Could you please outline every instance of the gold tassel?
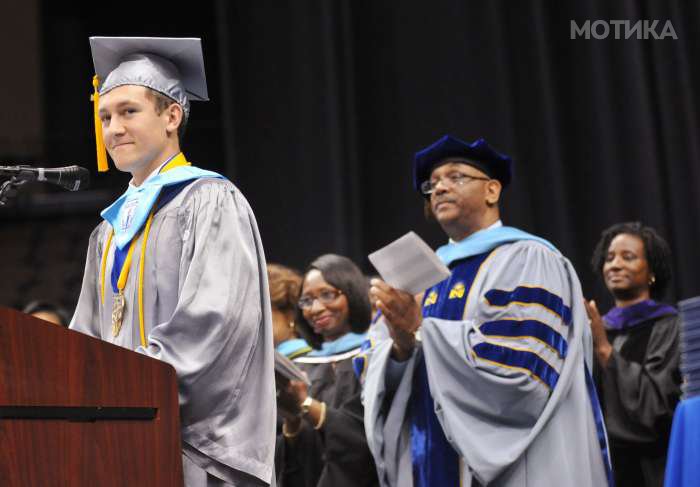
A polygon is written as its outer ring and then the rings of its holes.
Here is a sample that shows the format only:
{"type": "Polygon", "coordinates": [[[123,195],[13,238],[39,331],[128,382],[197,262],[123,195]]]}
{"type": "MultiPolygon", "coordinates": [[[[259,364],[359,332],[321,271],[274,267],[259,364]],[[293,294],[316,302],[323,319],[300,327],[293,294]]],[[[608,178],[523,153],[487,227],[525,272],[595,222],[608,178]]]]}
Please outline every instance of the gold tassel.
{"type": "Polygon", "coordinates": [[[93,78],[93,84],[94,92],[92,98],[93,102],[95,130],[98,172],[105,172],[109,169],[106,150],[104,144],[104,142],[101,121],[99,115],[99,94],[98,89],[99,83],[99,79],[96,74],[93,78]]]}

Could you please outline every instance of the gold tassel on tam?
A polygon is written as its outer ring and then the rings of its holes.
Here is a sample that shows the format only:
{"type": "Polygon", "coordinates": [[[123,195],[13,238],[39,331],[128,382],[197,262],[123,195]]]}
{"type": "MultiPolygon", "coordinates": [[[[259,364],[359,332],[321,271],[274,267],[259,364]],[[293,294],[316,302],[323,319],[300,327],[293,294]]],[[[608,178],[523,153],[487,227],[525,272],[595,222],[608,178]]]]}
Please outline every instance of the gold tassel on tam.
{"type": "Polygon", "coordinates": [[[105,172],[109,169],[106,150],[104,144],[101,121],[99,115],[99,93],[98,89],[99,83],[99,79],[96,74],[93,78],[93,82],[94,92],[92,97],[94,112],[95,133],[96,141],[97,158],[98,172],[105,172]]]}

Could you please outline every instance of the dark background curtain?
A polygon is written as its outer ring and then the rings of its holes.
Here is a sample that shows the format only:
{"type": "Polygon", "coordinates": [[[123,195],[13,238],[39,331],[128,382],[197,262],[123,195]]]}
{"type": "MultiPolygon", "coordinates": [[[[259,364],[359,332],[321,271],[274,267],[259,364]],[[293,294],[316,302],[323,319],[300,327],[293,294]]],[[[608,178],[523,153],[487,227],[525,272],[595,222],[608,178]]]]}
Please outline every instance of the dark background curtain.
{"type": "MultiPolygon", "coordinates": [[[[333,252],[348,255],[371,273],[366,254],[414,229],[434,247],[446,241],[439,227],[423,218],[422,198],[411,189],[412,153],[448,133],[469,141],[481,136],[515,159],[515,179],[502,200],[503,222],[543,236],[555,243],[577,268],[587,294],[611,305],[602,285],[590,270],[589,259],[601,231],[615,222],[637,220],[656,228],[669,241],[674,255],[675,282],[669,300],[700,295],[700,255],[697,248],[700,232],[698,109],[700,6],[694,2],[668,1],[519,2],[435,0],[428,2],[399,2],[382,0],[200,1],[183,10],[171,4],[123,3],[106,6],[39,1],[40,50],[17,46],[25,55],[39,57],[42,68],[40,97],[45,114],[39,155],[11,152],[0,146],[0,160],[56,166],[74,163],[95,167],[90,98],[92,69],[88,35],[185,36],[202,37],[211,103],[194,102],[184,150],[189,159],[202,167],[222,172],[238,185],[251,202],[258,219],[268,260],[303,269],[318,254],[333,252]],[[571,21],[658,20],[657,35],[669,19],[679,39],[617,39],[571,38],[571,21]]],[[[4,254],[7,277],[0,287],[0,303],[17,306],[38,296],[58,301],[71,309],[77,299],[88,235],[98,220],[97,212],[123,190],[130,177],[114,172],[94,177],[94,190],[74,195],[36,186],[24,189],[10,207],[0,211],[0,252],[4,254]]]]}

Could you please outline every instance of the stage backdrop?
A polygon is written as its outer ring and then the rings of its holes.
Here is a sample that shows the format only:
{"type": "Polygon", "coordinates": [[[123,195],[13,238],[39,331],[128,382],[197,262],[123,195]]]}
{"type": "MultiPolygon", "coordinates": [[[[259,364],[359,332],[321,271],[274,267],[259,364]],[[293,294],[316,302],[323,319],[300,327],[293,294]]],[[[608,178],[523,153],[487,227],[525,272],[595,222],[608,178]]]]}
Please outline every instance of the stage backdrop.
{"type": "MultiPolygon", "coordinates": [[[[144,3],[102,9],[93,4],[43,2],[40,17],[43,48],[15,47],[41,59],[44,108],[43,153],[37,164],[94,163],[91,117],[89,35],[202,36],[211,103],[194,103],[184,151],[193,162],[228,175],[248,197],[259,220],[268,260],[301,268],[320,253],[333,252],[349,255],[371,273],[366,254],[413,229],[435,247],[446,239],[436,225],[423,220],[421,197],[411,190],[412,153],[447,133],[469,140],[481,137],[515,159],[515,180],[503,199],[503,221],[550,239],[575,263],[587,295],[603,299],[606,293],[591,273],[588,259],[602,229],[618,221],[639,220],[658,229],[669,240],[675,257],[673,300],[700,294],[700,203],[695,188],[700,180],[698,122],[700,5],[677,1],[512,2],[449,0],[398,2],[385,0],[203,1],[181,13],[144,3]],[[587,40],[583,32],[587,20],[593,28],[587,40]]],[[[14,305],[33,297],[50,297],[72,307],[76,299],[87,239],[98,209],[123,188],[129,178],[113,174],[96,176],[96,190],[78,202],[45,188],[29,188],[13,207],[2,212],[2,240],[11,271],[20,276],[21,287],[11,280],[0,287],[0,302],[14,305]],[[52,241],[64,239],[59,255],[38,268],[33,262],[49,234],[52,241]],[[41,204],[61,198],[59,205],[41,204]]]]}

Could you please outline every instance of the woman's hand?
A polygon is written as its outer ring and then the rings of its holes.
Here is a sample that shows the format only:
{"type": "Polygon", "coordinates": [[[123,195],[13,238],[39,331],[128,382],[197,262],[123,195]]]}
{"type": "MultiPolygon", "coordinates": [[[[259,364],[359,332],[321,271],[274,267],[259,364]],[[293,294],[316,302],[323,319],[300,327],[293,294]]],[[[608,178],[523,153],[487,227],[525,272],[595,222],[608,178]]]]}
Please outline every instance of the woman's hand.
{"type": "MultiPolygon", "coordinates": [[[[277,396],[278,410],[284,419],[287,438],[292,438],[296,436],[301,429],[302,415],[302,403],[309,397],[307,383],[300,381],[290,381],[284,388],[279,391],[277,396]]],[[[303,417],[307,422],[317,430],[325,424],[327,405],[322,402],[315,399],[311,399],[309,406],[303,417]]]]}
{"type": "Polygon", "coordinates": [[[305,382],[290,380],[287,385],[278,391],[277,398],[278,409],[285,419],[298,419],[301,413],[301,405],[308,395],[308,388],[305,382]]]}
{"type": "Polygon", "coordinates": [[[607,365],[613,350],[612,346],[608,340],[603,321],[594,300],[588,301],[584,300],[584,305],[591,323],[590,323],[594,348],[598,361],[604,369],[607,365]]]}

